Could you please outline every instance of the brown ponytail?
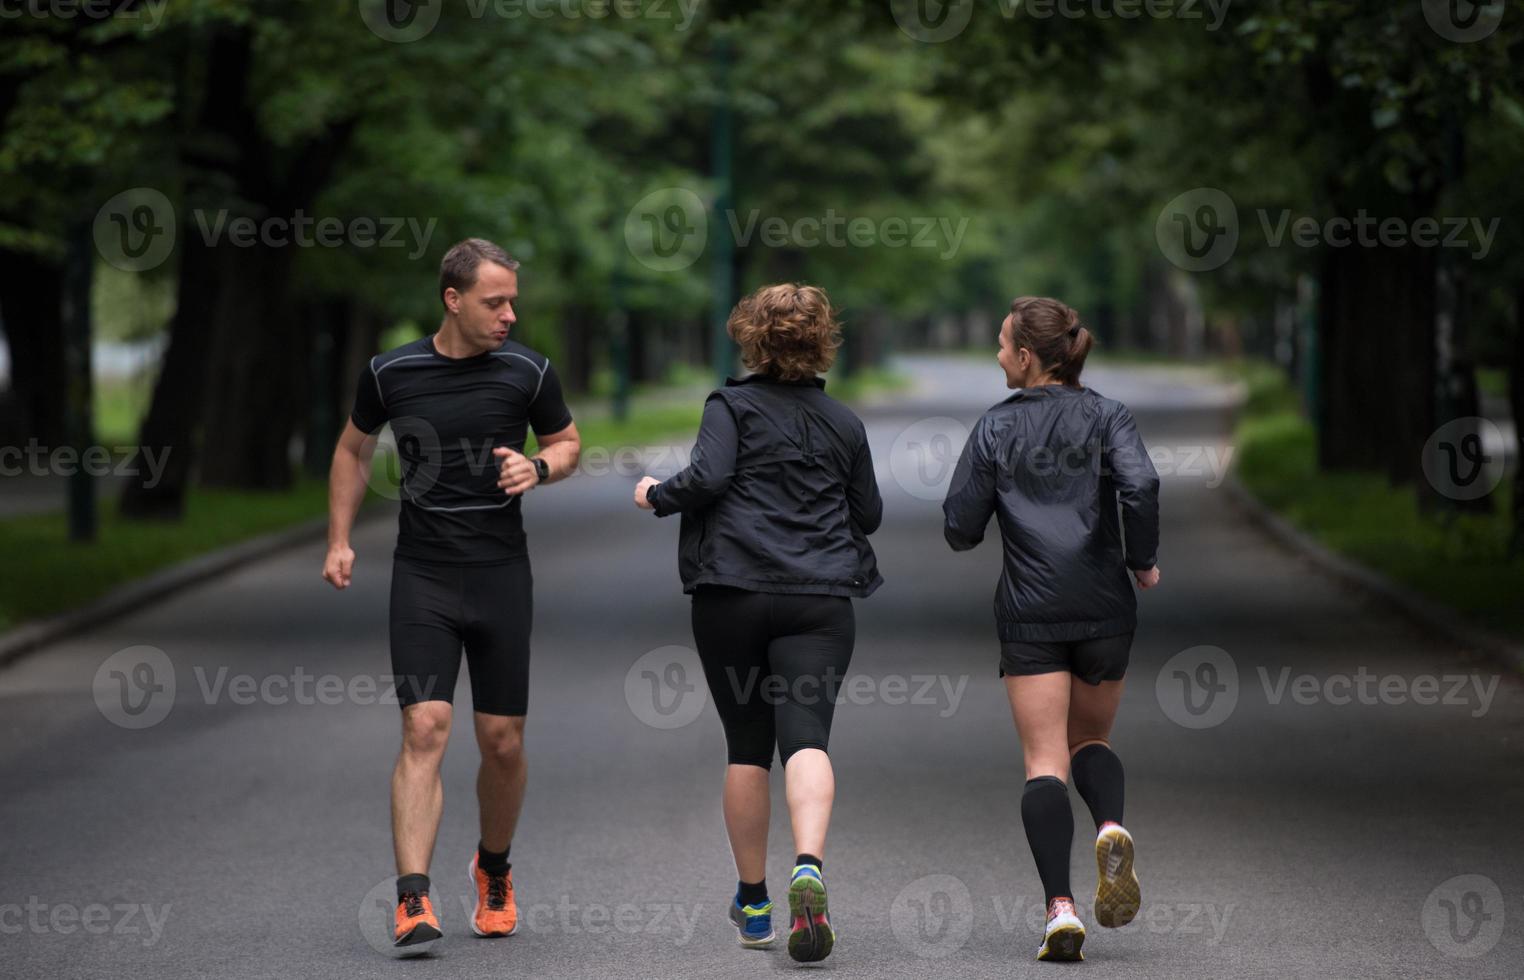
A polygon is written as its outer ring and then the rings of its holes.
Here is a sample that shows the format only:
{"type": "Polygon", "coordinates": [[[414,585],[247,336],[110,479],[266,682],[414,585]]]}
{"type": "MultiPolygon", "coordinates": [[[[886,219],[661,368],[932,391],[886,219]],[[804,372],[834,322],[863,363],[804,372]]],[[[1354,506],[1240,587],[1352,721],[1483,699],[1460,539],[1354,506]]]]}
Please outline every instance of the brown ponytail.
{"type": "Polygon", "coordinates": [[[1078,388],[1080,374],[1094,343],[1093,335],[1080,321],[1079,314],[1069,306],[1054,299],[1037,297],[1019,297],[1010,305],[1013,322],[1012,341],[1015,348],[1025,347],[1034,354],[1047,372],[1064,385],[1078,388]]]}

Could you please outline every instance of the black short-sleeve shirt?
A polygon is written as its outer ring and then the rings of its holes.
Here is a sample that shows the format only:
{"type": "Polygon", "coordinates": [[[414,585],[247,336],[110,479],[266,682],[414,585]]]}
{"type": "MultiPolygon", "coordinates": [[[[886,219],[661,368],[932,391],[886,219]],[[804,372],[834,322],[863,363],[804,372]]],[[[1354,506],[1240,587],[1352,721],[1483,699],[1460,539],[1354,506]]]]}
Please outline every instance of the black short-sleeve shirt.
{"type": "Polygon", "coordinates": [[[466,358],[448,358],[437,351],[430,336],[373,357],[360,374],[351,418],[356,427],[370,435],[390,421],[400,464],[398,492],[402,502],[396,556],[409,559],[455,564],[486,564],[519,560],[527,554],[519,496],[507,497],[497,485],[500,464],[492,450],[502,446],[523,452],[529,429],[542,436],[562,431],[573,421],[548,358],[510,339],[497,350],[466,358]]]}

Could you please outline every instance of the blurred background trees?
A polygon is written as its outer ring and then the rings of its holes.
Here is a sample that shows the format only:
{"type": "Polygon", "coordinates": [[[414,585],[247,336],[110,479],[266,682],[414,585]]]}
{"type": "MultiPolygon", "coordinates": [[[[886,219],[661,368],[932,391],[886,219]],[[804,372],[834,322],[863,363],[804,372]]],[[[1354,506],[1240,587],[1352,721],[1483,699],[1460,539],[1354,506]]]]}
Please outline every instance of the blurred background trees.
{"type": "MultiPolygon", "coordinates": [[[[0,309],[10,361],[3,441],[79,442],[70,421],[69,282],[86,282],[95,337],[158,343],[135,418],[137,444],[174,448],[164,480],[125,488],[125,516],[175,518],[191,485],[279,490],[302,468],[321,473],[365,357],[437,324],[436,263],[451,242],[472,235],[495,239],[524,261],[520,339],[549,353],[573,392],[604,391],[613,373],[640,383],[716,358],[717,260],[737,291],[786,277],[824,284],[846,312],[845,370],[880,365],[895,348],[992,346],[1009,299],[1020,293],[1056,294],[1080,308],[1107,349],[1193,358],[1263,356],[1294,372],[1315,421],[1321,467],[1376,471],[1416,488],[1423,443],[1444,420],[1478,415],[1478,368],[1510,369],[1517,417],[1524,309],[1522,18],[1511,12],[1484,38],[1445,37],[1420,0],[1272,0],[1230,6],[1223,20],[1105,16],[1035,16],[1015,0],[973,3],[970,27],[943,43],[921,43],[904,26],[902,0],[665,3],[663,17],[498,16],[492,3],[446,1],[427,35],[399,44],[372,30],[381,2],[182,0],[160,6],[127,0],[105,17],[24,17],[0,22],[0,309]],[[1363,211],[1379,219],[1501,218],[1491,248],[1295,246],[1283,219],[1352,217],[1363,211]],[[730,214],[654,213],[652,234],[709,224],[708,244],[687,263],[646,263],[628,241],[640,201],[677,187],[713,205],[722,148],[731,162],[730,214]],[[1227,194],[1240,230],[1230,258],[1201,272],[1182,268],[1160,242],[1172,203],[1209,187],[1227,194]],[[381,247],[352,232],[336,245],[228,244],[234,221],[296,218],[405,223],[400,247],[381,247]],[[133,188],[157,191],[169,207],[127,210],[175,242],[164,261],[141,270],[101,246],[103,204],[133,188]],[[770,218],[790,229],[833,215],[872,221],[872,242],[839,246],[763,231],[770,218]],[[935,222],[925,248],[909,245],[919,219],[935,222]],[[902,242],[885,230],[909,222],[902,242]]],[[[121,242],[142,231],[117,214],[121,242]]]]}

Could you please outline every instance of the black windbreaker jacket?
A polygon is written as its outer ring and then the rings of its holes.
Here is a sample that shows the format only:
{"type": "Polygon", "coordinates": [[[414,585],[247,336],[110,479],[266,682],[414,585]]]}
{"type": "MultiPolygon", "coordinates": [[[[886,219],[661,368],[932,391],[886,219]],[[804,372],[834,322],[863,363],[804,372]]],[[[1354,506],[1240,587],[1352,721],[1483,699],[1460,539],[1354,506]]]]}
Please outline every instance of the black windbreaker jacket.
{"type": "Polygon", "coordinates": [[[883,583],[867,536],[878,528],[883,511],[863,424],[850,410],[827,395],[821,378],[789,383],[756,374],[727,384],[709,395],[690,466],[646,492],[659,518],[681,512],[679,569],[686,593],[708,583],[760,592],[865,597],[883,583]]]}
{"type": "Polygon", "coordinates": [[[1127,408],[1090,390],[1053,385],[1022,389],[986,412],[974,427],[958,463],[944,506],[946,540],[956,551],[971,549],[981,541],[991,514],[997,514],[1003,542],[1003,571],[995,596],[995,613],[1001,642],[1073,641],[1128,632],[1136,626],[1136,601],[1128,569],[1145,570],[1157,563],[1159,479],[1127,408]]]}

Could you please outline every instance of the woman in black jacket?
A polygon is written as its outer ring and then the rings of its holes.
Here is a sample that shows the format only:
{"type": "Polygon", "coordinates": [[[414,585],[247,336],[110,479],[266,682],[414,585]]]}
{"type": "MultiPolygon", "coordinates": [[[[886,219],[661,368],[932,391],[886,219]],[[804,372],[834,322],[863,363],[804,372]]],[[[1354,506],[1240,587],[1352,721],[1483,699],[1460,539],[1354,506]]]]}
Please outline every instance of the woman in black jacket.
{"type": "Polygon", "coordinates": [[[727,325],[751,374],[710,394],[690,466],[663,483],[646,476],[635,489],[635,503],[661,516],[682,513],[678,564],[685,592],[692,594],[692,626],[706,680],[726,733],[728,759],[723,810],[740,881],[729,912],[744,947],[769,946],[774,938],[764,873],[770,804],[767,777],[776,747],[785,769],[785,785],[798,856],[789,887],[791,957],[806,962],[825,958],[833,946],[821,861],[834,793],[834,776],[826,750],[835,701],[853,650],[855,624],[851,599],[869,596],[882,583],[867,537],[880,525],[882,506],[863,425],[851,411],[827,395],[818,375],[832,364],[841,339],[829,300],[818,288],[785,284],[764,288],[738,304],[727,325]]]}
{"type": "Polygon", "coordinates": [[[1022,819],[1046,894],[1048,914],[1039,960],[1078,960],[1085,933],[1074,907],[1068,872],[1073,823],[1066,782],[1070,772],[1098,827],[1096,920],[1113,928],[1132,921],[1141,899],[1133,864],[1133,839],[1121,825],[1124,782],[1122,764],[1107,741],[1120,699],[1137,615],[1131,579],[1143,590],[1158,585],[1158,477],[1126,407],[1078,384],[1093,339],[1073,309],[1051,298],[1017,298],[1000,329],[998,360],[1015,395],[987,411],[971,431],[944,504],[945,536],[954,550],[969,550],[981,541],[991,514],[998,515],[1005,559],[995,602],[1003,675],[1023,749],[1027,779],[1022,800],[1022,819]]]}

